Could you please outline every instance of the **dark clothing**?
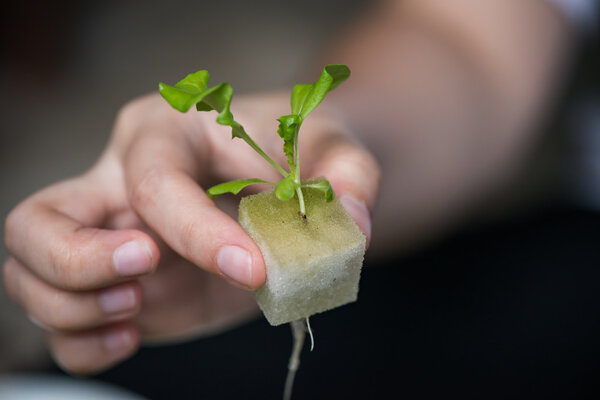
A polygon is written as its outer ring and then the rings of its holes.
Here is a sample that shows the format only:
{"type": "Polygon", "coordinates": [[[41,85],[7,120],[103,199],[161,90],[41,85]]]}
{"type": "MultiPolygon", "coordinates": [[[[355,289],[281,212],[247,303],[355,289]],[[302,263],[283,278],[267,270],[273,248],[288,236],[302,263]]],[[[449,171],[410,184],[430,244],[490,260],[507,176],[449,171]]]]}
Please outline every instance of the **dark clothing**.
{"type": "MultiPolygon", "coordinates": [[[[429,399],[445,397],[465,399],[577,398],[590,393],[600,396],[600,215],[572,209],[555,208],[491,227],[460,233],[417,254],[377,265],[367,259],[362,278],[358,302],[311,318],[316,344],[312,354],[305,345],[294,390],[294,399],[429,399]]],[[[153,399],[281,399],[291,344],[291,333],[288,326],[272,327],[261,320],[218,336],[180,345],[143,349],[129,361],[101,375],[100,379],[122,385],[153,399]]]]}

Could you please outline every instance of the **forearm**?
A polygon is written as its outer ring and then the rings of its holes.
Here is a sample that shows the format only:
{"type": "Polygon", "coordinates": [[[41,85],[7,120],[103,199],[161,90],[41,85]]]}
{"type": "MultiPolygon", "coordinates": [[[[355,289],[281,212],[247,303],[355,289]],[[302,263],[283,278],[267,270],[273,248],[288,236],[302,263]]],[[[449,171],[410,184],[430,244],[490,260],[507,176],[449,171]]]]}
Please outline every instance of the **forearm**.
{"type": "Polygon", "coordinates": [[[533,127],[552,95],[569,49],[569,28],[557,13],[543,1],[490,1],[462,0],[450,2],[429,0],[415,0],[400,2],[387,2],[370,17],[353,26],[352,33],[344,36],[327,60],[347,63],[354,73],[348,84],[336,94],[339,104],[363,141],[377,157],[383,169],[380,200],[375,217],[373,246],[379,250],[397,249],[399,244],[409,246],[453,224],[493,189],[499,186],[516,171],[536,139],[533,127]]]}

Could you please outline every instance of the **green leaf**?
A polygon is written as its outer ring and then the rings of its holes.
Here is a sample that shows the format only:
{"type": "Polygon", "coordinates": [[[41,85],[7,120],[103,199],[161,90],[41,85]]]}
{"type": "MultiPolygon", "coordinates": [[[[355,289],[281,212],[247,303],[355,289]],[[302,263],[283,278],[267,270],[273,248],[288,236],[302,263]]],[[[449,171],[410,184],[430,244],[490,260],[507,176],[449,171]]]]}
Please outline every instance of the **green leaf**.
{"type": "Polygon", "coordinates": [[[251,138],[240,124],[235,121],[230,110],[230,106],[233,94],[233,90],[230,84],[224,82],[210,88],[206,88],[209,77],[207,70],[202,70],[195,73],[187,75],[186,77],[172,86],[163,83],[159,83],[159,91],[163,98],[173,107],[182,112],[187,112],[191,106],[195,104],[198,111],[208,111],[215,110],[219,113],[216,120],[220,125],[230,126],[232,129],[232,138],[239,138],[243,140],[247,143],[279,172],[285,177],[288,173],[284,170],[261,149],[251,138]]]}
{"type": "Polygon", "coordinates": [[[247,135],[243,129],[243,127],[234,120],[230,108],[231,101],[233,94],[233,89],[229,83],[221,83],[211,88],[207,88],[209,76],[207,70],[203,70],[188,75],[174,86],[170,86],[163,83],[159,83],[159,89],[160,93],[167,102],[176,109],[182,112],[187,112],[191,106],[195,104],[198,111],[210,111],[215,110],[218,112],[217,121],[219,124],[232,127],[232,138],[236,137],[244,139],[247,135]]]}
{"type": "Polygon", "coordinates": [[[285,141],[293,140],[294,132],[295,132],[295,128],[299,121],[298,115],[291,114],[293,115],[289,115],[283,116],[277,119],[280,123],[277,132],[281,138],[285,141]]]}
{"type": "Polygon", "coordinates": [[[342,64],[333,64],[325,66],[318,81],[310,85],[296,85],[292,93],[291,105],[293,114],[299,114],[301,123],[305,119],[307,115],[315,109],[322,101],[328,92],[336,88],[339,84],[347,79],[350,75],[350,71],[348,67],[342,64]]]}
{"type": "Polygon", "coordinates": [[[324,192],[326,201],[329,202],[333,200],[334,196],[334,192],[328,180],[323,179],[323,180],[316,182],[302,184],[301,186],[304,187],[312,188],[317,189],[323,192],[324,192]]]}
{"type": "Polygon", "coordinates": [[[201,70],[188,75],[173,86],[168,85],[163,83],[159,83],[159,91],[163,98],[174,108],[182,112],[187,112],[191,106],[195,104],[202,99],[208,83],[209,75],[206,70],[201,70]]]}
{"type": "Polygon", "coordinates": [[[254,179],[245,179],[232,181],[219,184],[212,187],[207,190],[208,196],[212,198],[226,193],[238,194],[241,190],[250,185],[255,184],[263,184],[276,185],[273,183],[269,182],[259,179],[252,178],[254,179]]]}
{"type": "Polygon", "coordinates": [[[292,174],[284,178],[277,183],[275,190],[275,194],[278,199],[282,201],[288,201],[294,197],[295,191],[295,187],[292,174]]]}
{"type": "Polygon", "coordinates": [[[229,83],[222,83],[205,91],[203,98],[196,105],[197,111],[206,111],[215,110],[219,113],[216,120],[219,124],[232,127],[232,138],[238,137],[243,139],[247,135],[241,125],[235,121],[230,110],[230,106],[233,94],[233,89],[229,83]]]}
{"type": "Polygon", "coordinates": [[[293,89],[291,99],[291,104],[292,114],[299,115],[306,98],[314,86],[314,84],[296,84],[293,89]]]}
{"type": "Polygon", "coordinates": [[[283,149],[286,156],[289,167],[292,175],[294,174],[295,167],[294,160],[294,135],[298,128],[299,119],[298,115],[289,115],[278,118],[279,124],[277,132],[284,141],[283,149]]]}

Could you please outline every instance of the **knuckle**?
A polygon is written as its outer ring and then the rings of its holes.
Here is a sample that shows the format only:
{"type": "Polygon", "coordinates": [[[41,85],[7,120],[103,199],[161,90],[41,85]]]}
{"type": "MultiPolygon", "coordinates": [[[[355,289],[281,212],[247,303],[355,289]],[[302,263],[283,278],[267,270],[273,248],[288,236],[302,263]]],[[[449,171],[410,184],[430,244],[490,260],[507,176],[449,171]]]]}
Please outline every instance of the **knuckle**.
{"type": "MultiPolygon", "coordinates": [[[[145,96],[133,100],[125,104],[118,112],[115,121],[112,135],[111,148],[126,149],[140,130],[141,126],[147,121],[148,117],[153,115],[152,111],[153,107],[153,96],[145,96]]],[[[121,152],[117,152],[122,156],[121,152]]]]}
{"type": "Polygon", "coordinates": [[[43,321],[47,326],[54,330],[61,331],[68,331],[77,328],[74,318],[73,307],[75,305],[69,295],[65,293],[57,292],[49,300],[46,306],[46,312],[44,312],[45,317],[43,321]]]}
{"type": "Polygon", "coordinates": [[[82,248],[72,237],[63,237],[48,248],[47,261],[51,272],[50,276],[54,277],[54,283],[61,288],[69,290],[81,290],[86,289],[88,285],[86,279],[85,268],[81,254],[82,248]]]}
{"type": "Polygon", "coordinates": [[[197,256],[196,248],[195,243],[198,243],[200,241],[194,239],[199,237],[201,229],[200,223],[196,220],[188,220],[183,226],[181,230],[181,234],[179,242],[182,248],[181,251],[183,257],[189,260],[194,260],[197,256]]]}
{"type": "Polygon", "coordinates": [[[159,190],[165,180],[165,171],[161,168],[157,166],[154,166],[147,169],[141,174],[141,178],[135,182],[132,183],[130,193],[130,201],[133,208],[138,212],[142,212],[152,205],[155,195],[159,190]]]}
{"type": "Polygon", "coordinates": [[[139,123],[141,115],[147,112],[149,105],[148,97],[141,97],[130,101],[120,108],[117,114],[115,125],[116,132],[124,132],[131,131],[131,127],[139,123]]]}

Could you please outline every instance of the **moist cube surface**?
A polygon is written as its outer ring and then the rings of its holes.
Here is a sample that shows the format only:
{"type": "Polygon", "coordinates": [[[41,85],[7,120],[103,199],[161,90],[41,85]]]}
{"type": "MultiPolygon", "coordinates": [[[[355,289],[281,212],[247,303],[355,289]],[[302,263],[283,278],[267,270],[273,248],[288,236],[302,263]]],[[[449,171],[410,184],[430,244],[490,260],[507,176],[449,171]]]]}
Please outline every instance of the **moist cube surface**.
{"type": "Polygon", "coordinates": [[[268,321],[274,326],[299,319],[343,305],[356,300],[361,269],[365,248],[366,239],[337,198],[327,204],[322,192],[315,189],[303,189],[307,218],[298,215],[298,202],[296,198],[286,202],[279,201],[272,190],[245,197],[241,201],[239,211],[239,222],[259,246],[266,262],[267,274],[266,284],[255,292],[255,298],[268,321]]]}

